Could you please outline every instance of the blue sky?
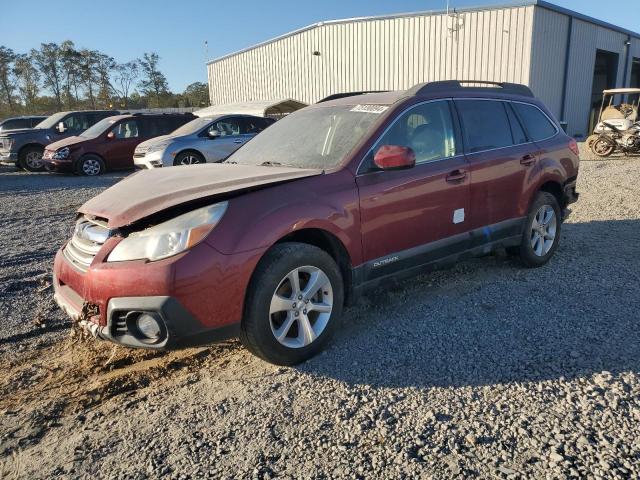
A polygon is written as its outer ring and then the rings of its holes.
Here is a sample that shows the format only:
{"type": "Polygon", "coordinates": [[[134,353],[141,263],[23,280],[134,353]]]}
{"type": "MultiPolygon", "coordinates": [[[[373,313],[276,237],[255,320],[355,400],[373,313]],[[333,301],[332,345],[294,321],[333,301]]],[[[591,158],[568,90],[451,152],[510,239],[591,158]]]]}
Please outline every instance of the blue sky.
{"type": "MultiPolygon", "coordinates": [[[[204,41],[209,41],[209,58],[214,58],[318,21],[341,18],[438,9],[444,8],[447,0],[316,0],[312,2],[304,0],[248,0],[229,2],[198,0],[169,1],[127,0],[116,2],[102,2],[70,0],[55,1],[47,0],[8,0],[2,5],[0,19],[0,44],[23,53],[43,42],[60,42],[69,38],[78,46],[101,50],[121,62],[140,56],[146,51],[156,51],[161,57],[161,66],[173,91],[182,91],[187,84],[196,81],[206,81],[204,41]]],[[[640,32],[640,9],[637,0],[619,0],[612,2],[597,0],[551,0],[556,4],[632,30],[640,32]]],[[[485,4],[508,3],[500,0],[450,0],[453,7],[475,6],[485,4]]]]}

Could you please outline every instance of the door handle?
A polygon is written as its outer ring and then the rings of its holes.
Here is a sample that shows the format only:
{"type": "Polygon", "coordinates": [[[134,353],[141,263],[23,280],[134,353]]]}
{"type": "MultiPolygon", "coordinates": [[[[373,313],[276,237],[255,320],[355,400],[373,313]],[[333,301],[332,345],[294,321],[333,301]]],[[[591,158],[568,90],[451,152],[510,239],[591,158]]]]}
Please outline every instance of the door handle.
{"type": "Polygon", "coordinates": [[[235,140],[234,139],[233,143],[238,144],[244,143],[242,142],[245,140],[239,139],[235,140]]]}
{"type": "Polygon", "coordinates": [[[528,155],[524,155],[521,159],[520,162],[522,165],[529,166],[535,163],[536,161],[536,156],[531,154],[526,154],[528,155]]]}
{"type": "Polygon", "coordinates": [[[451,172],[446,176],[446,181],[450,183],[456,183],[460,182],[466,178],[468,173],[464,170],[459,169],[451,172]]]}

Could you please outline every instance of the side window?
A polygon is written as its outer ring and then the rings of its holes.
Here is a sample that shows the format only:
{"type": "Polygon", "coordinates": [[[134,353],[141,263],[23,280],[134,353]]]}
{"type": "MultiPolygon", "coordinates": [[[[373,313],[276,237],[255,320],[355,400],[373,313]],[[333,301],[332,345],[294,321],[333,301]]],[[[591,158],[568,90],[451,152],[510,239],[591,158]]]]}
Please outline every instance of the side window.
{"type": "Polygon", "coordinates": [[[246,134],[255,134],[259,133],[263,130],[268,126],[264,119],[260,118],[244,118],[243,120],[244,128],[242,132],[246,134]]]}
{"type": "Polygon", "coordinates": [[[401,115],[377,143],[376,148],[386,145],[398,145],[412,148],[416,156],[416,163],[426,162],[451,157],[458,153],[456,148],[455,137],[449,101],[437,101],[419,105],[401,115]]]}
{"type": "Polygon", "coordinates": [[[226,118],[217,122],[216,122],[209,127],[208,131],[211,131],[217,129],[220,133],[222,137],[226,136],[230,136],[239,135],[241,130],[240,120],[235,118],[226,118]]]}
{"type": "Polygon", "coordinates": [[[514,102],[513,105],[523,122],[532,140],[537,141],[543,140],[551,137],[555,135],[557,131],[556,127],[551,122],[543,112],[535,106],[521,103],[514,102]]]}
{"type": "Polygon", "coordinates": [[[139,137],[140,132],[138,127],[137,120],[129,120],[123,121],[116,125],[112,130],[115,135],[115,139],[123,139],[134,138],[139,137]]]}
{"type": "Polygon", "coordinates": [[[63,120],[63,123],[66,129],[72,132],[81,132],[89,128],[92,124],[89,119],[89,115],[85,113],[78,113],[70,115],[63,120]]]}
{"type": "Polygon", "coordinates": [[[513,141],[510,124],[507,115],[504,102],[487,100],[456,100],[456,104],[462,125],[466,148],[469,153],[506,147],[513,145],[513,141]]]}
{"type": "Polygon", "coordinates": [[[158,117],[143,117],[138,119],[139,124],[143,131],[142,135],[146,137],[151,138],[166,134],[171,131],[166,118],[158,117]]]}
{"type": "Polygon", "coordinates": [[[4,122],[1,126],[2,130],[8,130],[13,129],[26,128],[30,127],[24,122],[26,121],[19,119],[15,119],[17,120],[9,120],[4,122]]]}
{"type": "Polygon", "coordinates": [[[523,129],[519,119],[517,117],[509,104],[505,104],[508,116],[514,142],[517,145],[523,144],[528,142],[527,137],[523,129]]]}

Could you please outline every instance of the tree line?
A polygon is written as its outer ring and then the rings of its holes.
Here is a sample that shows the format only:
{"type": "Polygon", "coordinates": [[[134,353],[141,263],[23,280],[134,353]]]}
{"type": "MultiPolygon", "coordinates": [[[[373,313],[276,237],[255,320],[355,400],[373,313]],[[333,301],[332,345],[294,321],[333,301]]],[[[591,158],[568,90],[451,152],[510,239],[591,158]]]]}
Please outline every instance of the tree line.
{"type": "Polygon", "coordinates": [[[76,47],[72,41],[68,40],[61,43],[45,43],[27,53],[16,53],[10,48],[0,45],[0,118],[14,115],[31,114],[49,114],[56,111],[86,109],[120,109],[186,107],[203,107],[209,105],[208,89],[206,84],[199,82],[192,83],[180,94],[171,93],[166,77],[159,69],[160,56],[154,52],[144,53],[142,58],[137,58],[124,63],[117,63],[113,57],[99,51],[76,47]]]}

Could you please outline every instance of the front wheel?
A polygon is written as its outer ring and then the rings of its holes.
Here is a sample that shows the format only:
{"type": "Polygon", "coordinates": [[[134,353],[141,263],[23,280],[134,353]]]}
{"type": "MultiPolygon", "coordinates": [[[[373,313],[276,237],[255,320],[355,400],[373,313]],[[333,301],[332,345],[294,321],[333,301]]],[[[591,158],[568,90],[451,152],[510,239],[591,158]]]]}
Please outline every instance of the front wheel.
{"type": "Polygon", "coordinates": [[[279,365],[291,365],[299,363],[318,353],[329,340],[338,327],[344,299],[343,282],[340,270],[331,256],[319,248],[311,245],[291,242],[277,245],[267,252],[257,267],[248,290],[240,336],[242,342],[248,350],[267,361],[279,365]]]}
{"type": "Polygon", "coordinates": [[[80,175],[91,176],[96,176],[101,174],[105,171],[105,167],[104,163],[101,158],[94,155],[86,155],[80,159],[76,167],[76,173],[80,175]]]}
{"type": "Polygon", "coordinates": [[[43,151],[43,147],[33,146],[32,147],[28,147],[22,150],[19,155],[18,164],[19,168],[32,172],[42,171],[44,168],[44,163],[42,159],[43,151]]]}
{"type": "Polygon", "coordinates": [[[200,153],[193,151],[185,151],[187,152],[182,152],[175,157],[174,166],[187,165],[201,164],[206,163],[205,159],[200,153]]]}
{"type": "Polygon", "coordinates": [[[531,205],[522,236],[520,245],[517,249],[517,253],[524,265],[532,268],[541,266],[547,263],[552,257],[559,245],[561,226],[561,211],[556,197],[549,192],[539,192],[531,205]]]}

